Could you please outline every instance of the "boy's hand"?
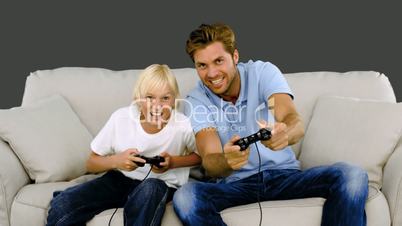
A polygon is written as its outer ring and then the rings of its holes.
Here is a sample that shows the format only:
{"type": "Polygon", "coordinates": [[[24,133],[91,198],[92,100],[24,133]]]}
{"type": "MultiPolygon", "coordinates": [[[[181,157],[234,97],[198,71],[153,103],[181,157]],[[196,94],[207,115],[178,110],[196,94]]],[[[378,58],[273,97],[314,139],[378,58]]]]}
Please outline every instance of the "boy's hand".
{"type": "Polygon", "coordinates": [[[112,156],[114,163],[114,168],[115,168],[126,171],[132,171],[139,167],[138,166],[136,163],[136,162],[145,163],[145,160],[141,158],[137,157],[134,156],[140,153],[139,152],[137,149],[133,148],[134,149],[128,149],[123,152],[119,153],[116,154],[112,156]]]}
{"type": "Polygon", "coordinates": [[[159,155],[162,157],[164,157],[165,161],[160,163],[161,168],[160,166],[159,168],[156,166],[152,165],[152,172],[157,173],[163,173],[170,169],[172,164],[171,160],[172,160],[171,156],[166,152],[163,152],[159,155]]]}

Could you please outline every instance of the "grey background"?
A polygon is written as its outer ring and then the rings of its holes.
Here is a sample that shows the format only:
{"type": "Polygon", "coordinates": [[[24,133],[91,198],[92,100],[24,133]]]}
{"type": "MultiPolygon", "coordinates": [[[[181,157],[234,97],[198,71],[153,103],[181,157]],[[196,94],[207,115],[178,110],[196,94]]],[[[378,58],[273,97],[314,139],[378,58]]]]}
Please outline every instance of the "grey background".
{"type": "Polygon", "coordinates": [[[136,1],[105,1],[101,0],[69,1],[27,1],[12,0],[0,2],[0,108],[8,108],[21,105],[26,76],[32,71],[67,66],[101,67],[115,70],[130,69],[141,69],[153,63],[166,63],[173,68],[194,66],[184,51],[184,43],[189,32],[201,23],[222,22],[228,23],[236,31],[241,60],[266,60],[276,64],[283,72],[322,71],[375,70],[386,74],[389,78],[397,96],[398,101],[402,101],[402,80],[400,76],[401,42],[401,27],[402,15],[396,1],[330,1],[320,0],[291,1],[287,0],[275,1],[184,1],[149,1],[140,3],[136,1]]]}

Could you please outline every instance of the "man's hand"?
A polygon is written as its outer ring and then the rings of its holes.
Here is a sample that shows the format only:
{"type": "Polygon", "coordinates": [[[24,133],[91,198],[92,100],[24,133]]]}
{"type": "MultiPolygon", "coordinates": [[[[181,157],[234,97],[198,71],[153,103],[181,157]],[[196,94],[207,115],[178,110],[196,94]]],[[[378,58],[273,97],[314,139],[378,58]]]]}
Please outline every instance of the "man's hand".
{"type": "Polygon", "coordinates": [[[164,157],[165,162],[162,162],[158,165],[162,166],[159,168],[156,166],[152,165],[152,172],[157,173],[163,173],[170,169],[171,167],[172,162],[171,161],[172,158],[171,157],[167,152],[163,152],[159,155],[162,157],[164,157]]]}
{"type": "Polygon", "coordinates": [[[224,154],[224,156],[228,165],[229,165],[232,170],[237,170],[239,169],[246,164],[247,164],[250,151],[249,147],[246,150],[240,151],[240,146],[236,145],[233,144],[240,139],[240,137],[236,135],[234,136],[233,136],[229,142],[225,144],[223,148],[224,154]]]}
{"type": "Polygon", "coordinates": [[[138,166],[136,163],[137,162],[141,163],[145,163],[145,160],[141,158],[137,157],[134,156],[140,153],[139,152],[138,150],[134,148],[135,149],[128,149],[123,152],[113,155],[114,168],[120,169],[126,171],[132,171],[139,167],[138,166]]]}
{"type": "MultiPolygon", "coordinates": [[[[280,150],[288,146],[289,144],[289,138],[287,126],[285,123],[284,123],[279,122],[275,123],[271,131],[271,138],[268,140],[262,140],[261,143],[268,148],[269,148],[274,151],[280,150]]],[[[260,121],[259,124],[260,128],[264,128],[271,127],[264,121],[260,121]]]]}

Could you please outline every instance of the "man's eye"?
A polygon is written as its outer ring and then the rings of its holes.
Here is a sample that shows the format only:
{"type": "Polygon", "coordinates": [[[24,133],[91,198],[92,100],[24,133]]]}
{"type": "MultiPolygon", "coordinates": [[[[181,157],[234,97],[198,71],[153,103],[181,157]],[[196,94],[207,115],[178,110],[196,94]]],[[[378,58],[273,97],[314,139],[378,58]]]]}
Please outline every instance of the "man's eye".
{"type": "Polygon", "coordinates": [[[223,62],[223,60],[221,59],[219,59],[217,60],[216,61],[217,64],[222,64],[223,62]]]}
{"type": "Polygon", "coordinates": [[[205,69],[206,67],[206,65],[204,64],[201,64],[197,65],[197,68],[201,69],[205,69]]]}

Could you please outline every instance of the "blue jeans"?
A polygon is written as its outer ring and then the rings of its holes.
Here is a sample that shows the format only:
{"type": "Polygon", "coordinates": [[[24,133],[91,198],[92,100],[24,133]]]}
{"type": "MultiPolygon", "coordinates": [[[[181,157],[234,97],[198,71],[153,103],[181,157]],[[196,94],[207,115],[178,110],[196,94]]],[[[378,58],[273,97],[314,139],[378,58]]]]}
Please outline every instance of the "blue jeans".
{"type": "Polygon", "coordinates": [[[172,199],[175,189],[167,186],[162,180],[151,178],[141,181],[128,178],[118,171],[109,171],[101,177],[67,189],[61,192],[55,192],[51,202],[47,220],[47,226],[85,226],[87,221],[91,219],[97,214],[105,210],[115,208],[124,208],[124,225],[160,225],[165,209],[165,204],[172,199]]]}
{"type": "Polygon", "coordinates": [[[273,200],[281,200],[316,197],[322,197],[326,199],[323,209],[322,221],[321,225],[326,226],[334,225],[339,226],[366,226],[365,203],[368,193],[368,177],[366,172],[359,168],[343,163],[338,163],[331,166],[322,166],[309,169],[302,171],[294,169],[280,170],[267,170],[243,179],[230,183],[211,183],[199,182],[184,184],[175,194],[173,198],[174,210],[184,225],[189,225],[193,226],[202,225],[226,225],[223,221],[220,215],[220,211],[230,207],[257,202],[260,191],[260,201],[273,200]]]}

